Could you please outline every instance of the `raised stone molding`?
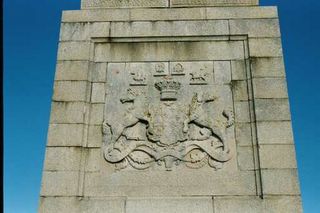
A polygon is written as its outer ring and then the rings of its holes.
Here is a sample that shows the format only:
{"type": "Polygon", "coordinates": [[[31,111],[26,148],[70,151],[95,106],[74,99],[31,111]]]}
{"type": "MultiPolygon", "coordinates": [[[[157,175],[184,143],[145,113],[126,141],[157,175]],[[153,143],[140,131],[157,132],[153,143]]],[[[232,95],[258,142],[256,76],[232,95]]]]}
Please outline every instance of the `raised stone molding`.
{"type": "Polygon", "coordinates": [[[253,6],[259,4],[259,0],[199,0],[201,1],[195,0],[171,0],[173,1],[165,0],[82,0],[81,5],[82,9],[110,8],[140,8],[163,7],[184,7],[207,6],[253,6]]]}
{"type": "Polygon", "coordinates": [[[62,23],[75,22],[93,22],[124,21],[155,21],[192,20],[213,20],[220,19],[218,20],[233,19],[251,19],[255,20],[264,19],[277,19],[278,15],[277,8],[272,6],[267,6],[259,7],[253,6],[251,7],[212,7],[178,8],[155,8],[145,9],[141,8],[131,9],[107,9],[103,8],[98,10],[87,10],[67,11],[63,11],[62,18],[62,23]]]}

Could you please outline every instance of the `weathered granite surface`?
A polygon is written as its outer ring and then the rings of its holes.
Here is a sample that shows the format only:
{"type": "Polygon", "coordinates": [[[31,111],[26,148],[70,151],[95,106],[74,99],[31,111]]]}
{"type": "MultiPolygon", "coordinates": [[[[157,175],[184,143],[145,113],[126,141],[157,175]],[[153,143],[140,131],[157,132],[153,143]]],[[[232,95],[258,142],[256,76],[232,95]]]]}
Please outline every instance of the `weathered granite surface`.
{"type": "Polygon", "coordinates": [[[173,1],[169,3],[161,0],[147,1],[101,1],[83,0],[82,5],[83,10],[63,12],[48,138],[44,167],[39,212],[109,212],[113,213],[156,212],[194,212],[207,213],[265,212],[298,213],[302,212],[293,138],[277,11],[275,7],[258,7],[256,1],[173,1]],[[158,7],[154,8],[134,8],[130,7],[158,7]],[[190,8],[168,8],[185,6],[190,8]],[[120,9],[107,7],[128,7],[120,9]]]}

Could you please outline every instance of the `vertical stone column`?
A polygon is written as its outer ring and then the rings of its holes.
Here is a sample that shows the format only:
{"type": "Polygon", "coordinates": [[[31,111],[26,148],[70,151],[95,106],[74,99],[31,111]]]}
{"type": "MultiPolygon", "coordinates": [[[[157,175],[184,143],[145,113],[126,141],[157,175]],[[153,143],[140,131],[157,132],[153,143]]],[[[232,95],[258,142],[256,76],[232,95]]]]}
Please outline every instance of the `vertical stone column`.
{"type": "Polygon", "coordinates": [[[39,212],[110,212],[114,213],[153,212],[213,212],[217,213],[232,212],[302,212],[289,105],[277,11],[275,7],[259,7],[257,0],[227,1],[212,0],[204,1],[124,1],[82,0],[82,11],[63,11],[53,97],[42,183],[39,212]],[[203,106],[205,110],[200,112],[196,106],[203,106]]]}

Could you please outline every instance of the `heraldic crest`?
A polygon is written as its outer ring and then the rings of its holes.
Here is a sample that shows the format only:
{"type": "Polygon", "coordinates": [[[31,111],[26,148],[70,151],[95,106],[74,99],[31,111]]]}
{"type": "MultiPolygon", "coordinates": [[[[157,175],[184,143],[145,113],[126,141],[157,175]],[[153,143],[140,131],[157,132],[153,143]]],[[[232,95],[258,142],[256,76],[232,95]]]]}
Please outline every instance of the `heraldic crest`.
{"type": "Polygon", "coordinates": [[[114,98],[106,109],[110,111],[103,123],[103,150],[104,158],[110,163],[115,164],[117,170],[130,168],[142,170],[154,167],[158,167],[170,170],[177,166],[182,165],[195,169],[207,166],[218,169],[231,158],[225,131],[234,124],[233,111],[225,108],[225,104],[221,102],[222,98],[213,91],[220,87],[210,85],[210,75],[203,70],[197,70],[191,73],[187,73],[183,66],[179,63],[169,71],[165,70],[166,66],[162,63],[154,64],[151,74],[135,71],[130,72],[129,86],[109,90],[114,93],[121,90],[121,97],[114,98]]]}

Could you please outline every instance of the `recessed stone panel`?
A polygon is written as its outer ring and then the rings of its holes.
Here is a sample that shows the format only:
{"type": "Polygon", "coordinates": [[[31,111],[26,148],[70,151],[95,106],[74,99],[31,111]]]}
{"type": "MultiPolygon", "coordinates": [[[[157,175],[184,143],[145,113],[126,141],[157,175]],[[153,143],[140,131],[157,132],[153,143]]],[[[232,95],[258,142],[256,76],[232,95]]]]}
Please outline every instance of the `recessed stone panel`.
{"type": "MultiPolygon", "coordinates": [[[[127,43],[112,43],[97,44],[95,54],[96,60],[108,62],[106,80],[106,102],[104,111],[102,156],[98,157],[91,154],[90,166],[85,178],[85,195],[90,196],[94,194],[101,196],[121,196],[126,195],[135,196],[140,195],[151,196],[168,195],[168,189],[171,189],[169,195],[175,196],[180,195],[230,194],[237,193],[249,195],[255,193],[256,189],[255,171],[244,171],[253,169],[253,156],[251,147],[239,149],[241,155],[238,162],[236,149],[233,119],[243,122],[250,122],[249,110],[250,106],[247,101],[234,103],[234,98],[241,100],[247,99],[247,83],[243,80],[244,86],[240,88],[242,93],[235,93],[231,85],[232,75],[231,60],[238,58],[239,63],[244,59],[242,42],[208,41],[199,42],[187,41],[177,43],[165,42],[158,43],[147,43],[139,42],[130,44],[137,54],[130,54],[121,47],[130,48],[127,43]],[[188,45],[198,48],[212,48],[213,51],[206,51],[203,56],[194,56],[202,60],[194,61],[193,55],[197,50],[192,48],[188,49],[188,45]],[[193,185],[193,181],[198,180],[204,173],[210,184],[197,184],[193,185]],[[215,143],[222,143],[219,156],[215,156],[213,149],[215,143]],[[189,173],[185,178],[178,177],[180,173],[189,173]],[[206,145],[215,135],[217,141],[206,145]],[[165,183],[157,179],[162,177],[166,177],[165,183]],[[126,181],[131,179],[131,185],[127,186],[126,181]],[[230,60],[214,60],[222,57],[230,60]],[[214,109],[214,114],[210,114],[210,108],[214,109]],[[227,180],[222,180],[222,176],[228,176],[227,180]],[[148,52],[142,51],[142,47],[148,49],[148,52]],[[99,171],[93,164],[99,164],[99,171]],[[171,60],[160,60],[167,59],[169,53],[171,60]],[[215,47],[223,51],[214,51],[215,47]],[[205,110],[201,112],[201,104],[205,110]],[[141,174],[146,178],[140,179],[141,174]],[[184,189],[185,184],[190,187],[184,189]],[[201,114],[206,116],[201,119],[201,114]],[[217,162],[216,157],[220,158],[217,162]]],[[[245,71],[243,66],[237,66],[233,68],[235,72],[245,71]]],[[[248,141],[252,140],[250,135],[248,141]]]]}
{"type": "Polygon", "coordinates": [[[223,163],[228,161],[231,157],[230,149],[234,143],[234,120],[233,99],[230,85],[226,84],[222,78],[217,78],[216,72],[227,73],[230,77],[230,62],[225,66],[219,66],[219,69],[214,69],[215,62],[209,61],[192,62],[188,61],[179,61],[165,62],[153,63],[109,63],[107,74],[107,91],[104,122],[105,148],[105,159],[111,163],[115,163],[116,169],[123,169],[127,167],[142,170],[149,168],[171,170],[178,166],[194,168],[201,168],[207,165],[214,169],[220,169],[223,163]],[[118,155],[118,151],[129,152],[118,155]],[[110,150],[112,146],[114,150],[110,150]]]}
{"type": "MultiPolygon", "coordinates": [[[[232,66],[232,61],[236,60],[244,65],[243,43],[239,41],[218,41],[205,39],[204,41],[148,42],[139,41],[134,43],[121,42],[97,43],[95,49],[95,56],[96,61],[107,63],[106,74],[106,95],[104,113],[103,130],[102,156],[97,157],[98,150],[91,153],[88,170],[85,176],[85,195],[90,196],[97,193],[101,196],[122,196],[128,194],[132,196],[142,195],[146,196],[155,195],[165,195],[171,187],[169,195],[175,196],[180,195],[230,194],[237,193],[249,195],[255,193],[256,189],[255,171],[244,171],[253,169],[253,155],[251,147],[236,150],[234,122],[250,122],[249,105],[248,101],[242,101],[248,99],[247,82],[243,79],[244,86],[239,87],[237,93],[231,84],[232,78],[232,70],[239,73],[246,72],[244,66],[232,66]],[[211,184],[192,184],[197,179],[203,177],[203,173],[211,184]],[[179,173],[189,173],[185,178],[179,177],[179,173]],[[130,186],[125,185],[128,179],[132,180],[130,186]],[[159,181],[161,177],[166,177],[166,182],[159,181]],[[222,176],[230,176],[226,180],[222,180],[222,176]],[[146,178],[140,179],[141,174],[146,178]],[[190,187],[184,189],[185,184],[190,187]],[[93,166],[98,163],[99,167],[93,166]],[[201,47],[201,51],[196,50],[201,47]]],[[[91,113],[91,117],[96,119],[95,125],[99,125],[98,117],[91,113]]],[[[100,109],[100,104],[91,105],[100,109]]],[[[121,31],[117,34],[125,35],[121,31]]],[[[250,134],[248,140],[252,141],[250,134]]]]}

